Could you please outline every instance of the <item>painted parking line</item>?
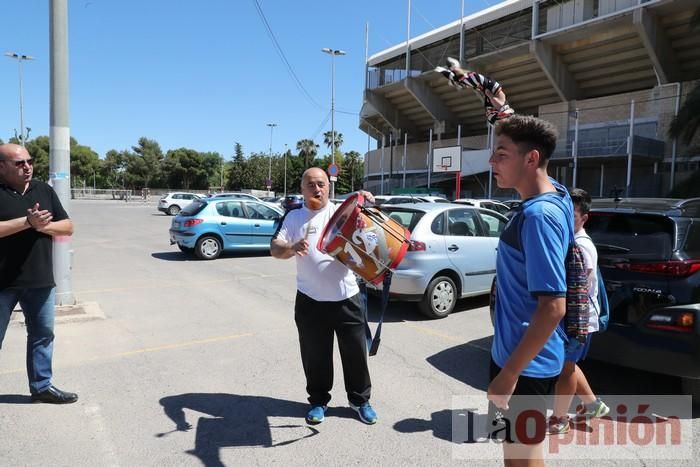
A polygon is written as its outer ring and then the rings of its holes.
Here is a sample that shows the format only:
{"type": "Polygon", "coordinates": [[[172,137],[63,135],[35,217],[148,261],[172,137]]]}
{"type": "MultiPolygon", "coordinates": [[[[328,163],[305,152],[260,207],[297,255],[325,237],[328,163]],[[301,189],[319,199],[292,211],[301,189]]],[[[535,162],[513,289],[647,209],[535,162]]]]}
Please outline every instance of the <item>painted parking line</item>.
{"type": "MultiPolygon", "coordinates": [[[[245,333],[223,336],[218,336],[209,338],[164,345],[133,350],[105,356],[95,357],[77,362],[74,364],[62,365],[62,367],[69,367],[78,366],[82,364],[133,356],[148,353],[160,352],[168,350],[180,349],[193,346],[204,345],[219,342],[239,339],[245,337],[252,337],[256,333],[249,332],[245,333]]],[[[21,373],[25,372],[26,368],[19,368],[8,370],[0,370],[0,376],[8,374],[21,373]]]]}

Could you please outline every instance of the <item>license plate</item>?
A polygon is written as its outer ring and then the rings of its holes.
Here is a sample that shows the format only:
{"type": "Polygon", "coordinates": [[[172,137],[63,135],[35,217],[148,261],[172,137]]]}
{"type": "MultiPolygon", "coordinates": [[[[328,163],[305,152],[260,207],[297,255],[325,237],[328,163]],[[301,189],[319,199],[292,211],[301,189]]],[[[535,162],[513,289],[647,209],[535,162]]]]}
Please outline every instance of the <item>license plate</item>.
{"type": "Polygon", "coordinates": [[[173,226],[174,228],[178,228],[180,227],[180,223],[178,222],[173,222],[173,226]]]}

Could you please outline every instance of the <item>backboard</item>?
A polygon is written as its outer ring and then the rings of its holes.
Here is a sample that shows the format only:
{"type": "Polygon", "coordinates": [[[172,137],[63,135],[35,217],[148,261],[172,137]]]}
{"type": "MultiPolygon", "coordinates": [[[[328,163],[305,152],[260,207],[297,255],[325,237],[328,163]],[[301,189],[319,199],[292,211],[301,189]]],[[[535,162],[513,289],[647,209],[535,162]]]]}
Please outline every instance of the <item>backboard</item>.
{"type": "Polygon", "coordinates": [[[457,172],[461,170],[462,149],[461,146],[450,146],[452,147],[434,148],[433,151],[433,173],[452,172],[457,172]]]}

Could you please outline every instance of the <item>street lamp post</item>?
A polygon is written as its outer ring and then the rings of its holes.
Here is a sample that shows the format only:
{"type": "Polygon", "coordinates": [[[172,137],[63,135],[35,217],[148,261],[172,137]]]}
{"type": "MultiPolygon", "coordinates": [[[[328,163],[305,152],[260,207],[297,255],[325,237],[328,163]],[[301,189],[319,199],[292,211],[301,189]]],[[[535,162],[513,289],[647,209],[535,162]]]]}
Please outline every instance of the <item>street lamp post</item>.
{"type": "Polygon", "coordinates": [[[284,195],[286,199],[287,193],[287,156],[288,148],[287,150],[287,145],[285,142],[284,165],[284,195]]]}
{"type": "MultiPolygon", "coordinates": [[[[335,84],[335,56],[345,55],[347,53],[342,50],[327,48],[323,48],[321,51],[331,56],[332,71],[331,82],[331,141],[332,159],[332,163],[335,164],[335,141],[334,118],[334,106],[335,84]]],[[[331,199],[335,198],[335,182],[331,181],[331,199]]]]}
{"type": "Polygon", "coordinates": [[[267,182],[267,187],[268,193],[271,189],[272,185],[271,173],[272,161],[272,143],[273,131],[277,124],[275,123],[268,123],[267,126],[270,127],[270,135],[269,158],[268,175],[267,182]]]}
{"type": "Polygon", "coordinates": [[[11,52],[6,52],[5,56],[18,60],[19,82],[19,95],[20,117],[20,136],[19,136],[22,146],[25,146],[25,140],[28,135],[24,133],[25,129],[23,121],[23,93],[22,70],[22,60],[34,60],[34,57],[22,54],[11,52]]]}

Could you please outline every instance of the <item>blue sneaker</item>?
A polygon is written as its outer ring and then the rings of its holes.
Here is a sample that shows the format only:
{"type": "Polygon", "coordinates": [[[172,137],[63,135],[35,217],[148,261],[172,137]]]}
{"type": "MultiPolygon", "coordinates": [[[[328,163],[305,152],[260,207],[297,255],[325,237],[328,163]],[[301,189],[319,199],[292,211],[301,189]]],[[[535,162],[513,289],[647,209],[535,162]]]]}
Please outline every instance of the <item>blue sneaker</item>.
{"type": "Polygon", "coordinates": [[[328,407],[324,405],[323,406],[317,405],[312,407],[307,414],[306,419],[307,423],[312,424],[318,424],[324,421],[325,417],[325,413],[328,407]]]}
{"type": "Polygon", "coordinates": [[[370,425],[374,425],[377,421],[377,415],[372,407],[369,402],[365,402],[360,406],[355,406],[354,404],[350,404],[350,407],[358,413],[360,418],[363,423],[370,425]]]}

